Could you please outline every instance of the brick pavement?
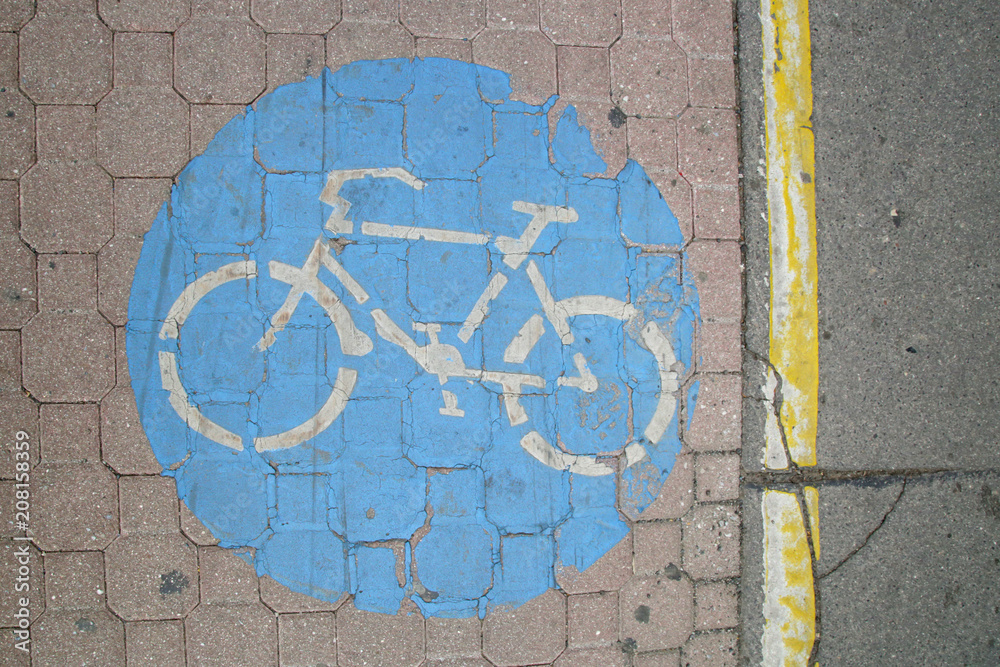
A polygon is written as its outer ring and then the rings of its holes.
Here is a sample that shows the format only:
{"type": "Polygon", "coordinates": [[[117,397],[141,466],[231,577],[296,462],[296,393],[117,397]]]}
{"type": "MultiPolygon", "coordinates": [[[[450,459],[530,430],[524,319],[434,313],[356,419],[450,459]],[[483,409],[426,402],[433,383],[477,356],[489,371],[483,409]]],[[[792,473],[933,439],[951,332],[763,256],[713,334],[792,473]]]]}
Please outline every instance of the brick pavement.
{"type": "MultiPolygon", "coordinates": [[[[740,535],[739,506],[741,269],[732,13],[728,0],[518,2],[510,0],[313,0],[291,3],[269,0],[37,0],[1,0],[0,11],[0,412],[6,443],[21,429],[31,438],[34,588],[31,665],[534,665],[735,665],[740,535]],[[569,567],[555,574],[559,587],[508,613],[493,612],[484,619],[425,619],[413,608],[391,616],[356,610],[349,597],[331,605],[290,591],[222,548],[177,497],[173,479],[162,477],[138,418],[125,361],[124,332],[128,295],[143,237],[174,178],[228,120],[267,91],[358,59],[433,56],[471,61],[510,72],[515,98],[537,104],[554,94],[577,107],[613,177],[631,156],[644,166],[680,221],[701,301],[702,321],[696,334],[697,365],[685,384],[700,382],[700,400],[683,436],[684,448],[658,500],[640,516],[628,516],[634,531],[583,574],[569,567]]],[[[14,561],[0,559],[0,626],[12,625],[14,561]]],[[[14,452],[8,446],[0,459],[0,497],[6,509],[13,503],[14,452]]],[[[29,665],[4,629],[0,665],[29,665]]],[[[0,555],[14,549],[15,525],[5,511],[0,555]]]]}

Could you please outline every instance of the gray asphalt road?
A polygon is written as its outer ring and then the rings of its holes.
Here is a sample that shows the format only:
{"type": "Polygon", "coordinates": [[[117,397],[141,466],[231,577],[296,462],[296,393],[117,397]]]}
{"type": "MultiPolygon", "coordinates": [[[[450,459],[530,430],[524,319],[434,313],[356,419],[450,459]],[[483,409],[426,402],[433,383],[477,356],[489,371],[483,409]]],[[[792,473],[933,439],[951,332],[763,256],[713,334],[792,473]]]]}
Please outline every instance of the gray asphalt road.
{"type": "MultiPolygon", "coordinates": [[[[819,631],[817,658],[822,665],[1000,665],[1000,408],[1000,338],[997,333],[1000,266],[1000,4],[993,0],[815,0],[811,5],[820,306],[820,411],[815,479],[820,490],[822,558],[817,562],[819,631]]],[[[763,178],[758,172],[762,131],[759,2],[738,1],[743,125],[744,220],[747,260],[747,349],[759,355],[767,355],[767,237],[763,178]]],[[[761,534],[759,488],[777,478],[752,474],[744,490],[743,663],[760,664],[761,534]]],[[[762,414],[756,400],[753,353],[747,355],[744,455],[746,472],[761,471],[762,414]]]]}

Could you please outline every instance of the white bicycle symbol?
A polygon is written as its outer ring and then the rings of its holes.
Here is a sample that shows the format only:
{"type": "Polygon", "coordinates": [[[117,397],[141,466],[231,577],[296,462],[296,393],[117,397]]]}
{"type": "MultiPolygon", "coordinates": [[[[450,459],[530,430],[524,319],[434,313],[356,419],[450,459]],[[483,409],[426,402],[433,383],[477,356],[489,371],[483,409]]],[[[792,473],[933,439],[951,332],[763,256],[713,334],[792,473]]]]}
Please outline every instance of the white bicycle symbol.
{"type": "MultiPolygon", "coordinates": [[[[502,360],[509,364],[523,364],[544,332],[546,319],[565,347],[575,341],[569,320],[580,315],[606,316],[627,324],[639,317],[639,311],[630,303],[602,295],[581,295],[555,300],[535,262],[527,257],[544,229],[551,223],[571,224],[579,218],[573,208],[513,201],[513,209],[533,216],[519,238],[402,225],[362,222],[359,229],[363,235],[431,242],[484,245],[492,242],[508,268],[517,271],[527,259],[525,272],[540,302],[542,314],[532,314],[506,346],[502,360]]],[[[465,412],[458,406],[456,394],[443,388],[452,378],[498,385],[501,390],[506,417],[512,427],[529,422],[529,416],[519,401],[524,387],[545,388],[546,378],[532,374],[468,367],[457,347],[438,341],[441,324],[412,322],[413,331],[425,335],[428,342],[421,346],[381,308],[368,309],[378,336],[404,350],[426,374],[437,376],[442,388],[442,415],[463,419],[465,412]]],[[[267,266],[270,277],[291,287],[283,304],[270,319],[270,326],[255,346],[262,352],[274,344],[306,293],[322,307],[337,331],[343,355],[362,357],[374,349],[373,340],[355,325],[353,316],[338,295],[318,278],[321,266],[331,273],[360,307],[370,299],[366,291],[336,259],[321,235],[301,268],[272,260],[267,266]]],[[[522,448],[541,463],[556,469],[589,476],[614,474],[616,458],[622,457],[626,468],[647,458],[646,448],[634,440],[618,452],[591,455],[573,454],[559,438],[555,447],[535,429],[520,438],[522,448]]],[[[675,353],[669,339],[652,320],[640,328],[640,340],[657,362],[660,386],[656,408],[642,435],[653,446],[662,438],[676,410],[676,393],[679,387],[675,353]]],[[[329,397],[316,413],[302,423],[283,432],[253,438],[253,446],[259,452],[295,447],[326,430],[343,411],[357,382],[357,370],[340,367],[329,397]]],[[[158,352],[162,386],[169,394],[169,403],[188,427],[219,444],[242,452],[242,438],[205,416],[190,400],[180,378],[175,354],[169,350],[158,352]]],[[[172,305],[159,332],[160,340],[177,339],[181,328],[200,300],[213,290],[232,281],[258,277],[255,260],[228,263],[188,284],[172,305]]],[[[324,227],[335,234],[354,234],[354,223],[344,218],[352,205],[339,194],[345,182],[366,178],[394,178],[419,191],[426,184],[401,167],[332,171],[319,199],[334,208],[324,227]]],[[[457,334],[462,343],[468,343],[508,281],[508,276],[501,270],[490,279],[457,334]]],[[[597,391],[599,383],[582,353],[574,354],[575,376],[558,376],[557,383],[589,394],[597,391]]]]}

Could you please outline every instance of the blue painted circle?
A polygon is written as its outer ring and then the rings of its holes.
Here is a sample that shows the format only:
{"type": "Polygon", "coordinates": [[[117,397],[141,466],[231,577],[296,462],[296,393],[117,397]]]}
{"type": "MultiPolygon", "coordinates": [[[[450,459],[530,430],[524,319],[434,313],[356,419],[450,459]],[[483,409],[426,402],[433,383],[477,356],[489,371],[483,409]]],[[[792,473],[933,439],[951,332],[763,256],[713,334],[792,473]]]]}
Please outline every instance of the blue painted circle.
{"type": "Polygon", "coordinates": [[[654,501],[680,447],[677,405],[692,409],[697,385],[674,386],[690,373],[698,297],[681,270],[683,239],[676,219],[642,167],[632,161],[612,180],[571,106],[563,109],[549,138],[555,98],[540,107],[511,100],[507,74],[454,60],[364,61],[273,91],[226,125],[181,174],[145,239],[132,287],[127,334],[129,366],[141,420],[164,474],[175,477],[179,495],[225,547],[239,548],[259,571],[299,592],[330,601],[350,592],[359,608],[393,614],[408,596],[429,616],[463,616],[521,604],[554,586],[558,568],[586,569],[628,533],[628,521],[654,501]]]}

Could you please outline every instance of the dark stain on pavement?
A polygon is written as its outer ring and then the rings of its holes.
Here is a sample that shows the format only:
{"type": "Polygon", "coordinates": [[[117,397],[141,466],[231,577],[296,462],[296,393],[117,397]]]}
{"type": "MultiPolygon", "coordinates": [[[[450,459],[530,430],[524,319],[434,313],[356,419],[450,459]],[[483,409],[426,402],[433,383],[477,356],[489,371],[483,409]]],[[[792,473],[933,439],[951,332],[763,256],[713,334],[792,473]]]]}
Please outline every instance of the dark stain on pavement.
{"type": "Polygon", "coordinates": [[[637,621],[641,623],[649,623],[651,610],[648,606],[644,605],[640,605],[634,612],[634,616],[637,621]]]}
{"type": "Polygon", "coordinates": [[[671,563],[665,568],[664,574],[669,580],[677,581],[681,579],[681,571],[675,564],[671,563]]]}
{"type": "Polygon", "coordinates": [[[179,594],[185,589],[189,587],[190,583],[188,577],[178,570],[174,570],[160,576],[160,585],[159,590],[162,595],[179,594]]]}
{"type": "Polygon", "coordinates": [[[991,488],[988,484],[983,484],[980,495],[981,502],[986,513],[994,519],[1000,520],[1000,496],[995,492],[991,488]]]}
{"type": "Polygon", "coordinates": [[[618,107],[614,107],[608,114],[608,119],[613,128],[620,128],[625,124],[627,117],[625,113],[618,107]]]}
{"type": "Polygon", "coordinates": [[[78,631],[83,632],[90,633],[96,631],[96,623],[88,618],[80,618],[74,624],[78,631]]]}

